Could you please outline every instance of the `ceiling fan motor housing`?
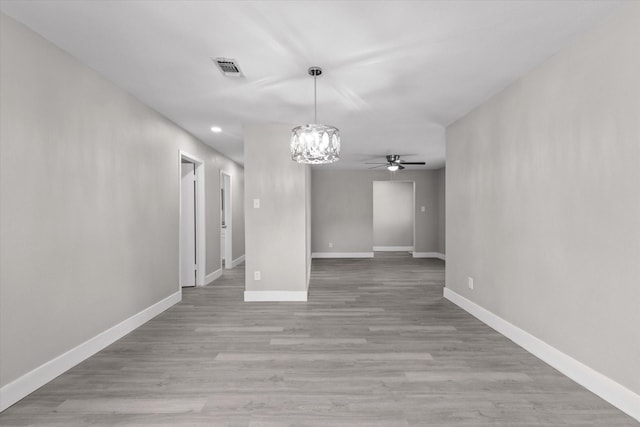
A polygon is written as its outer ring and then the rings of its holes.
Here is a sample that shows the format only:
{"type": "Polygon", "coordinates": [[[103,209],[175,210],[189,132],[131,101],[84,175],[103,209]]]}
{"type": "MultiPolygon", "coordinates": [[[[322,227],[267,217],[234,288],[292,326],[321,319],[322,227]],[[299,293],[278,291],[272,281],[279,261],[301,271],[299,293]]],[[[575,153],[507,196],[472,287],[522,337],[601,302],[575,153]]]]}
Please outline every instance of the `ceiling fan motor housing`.
{"type": "Polygon", "coordinates": [[[398,155],[387,155],[386,158],[389,163],[396,163],[400,160],[400,156],[398,155]]]}

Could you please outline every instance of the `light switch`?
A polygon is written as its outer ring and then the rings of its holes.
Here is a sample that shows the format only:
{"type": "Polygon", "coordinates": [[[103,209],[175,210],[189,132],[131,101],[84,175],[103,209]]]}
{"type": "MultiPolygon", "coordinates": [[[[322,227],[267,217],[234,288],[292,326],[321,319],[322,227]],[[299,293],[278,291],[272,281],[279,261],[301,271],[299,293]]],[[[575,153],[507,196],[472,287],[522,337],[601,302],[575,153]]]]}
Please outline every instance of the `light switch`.
{"type": "Polygon", "coordinates": [[[260,199],[256,198],[257,199],[253,199],[253,206],[255,209],[260,208],[260,199]]]}

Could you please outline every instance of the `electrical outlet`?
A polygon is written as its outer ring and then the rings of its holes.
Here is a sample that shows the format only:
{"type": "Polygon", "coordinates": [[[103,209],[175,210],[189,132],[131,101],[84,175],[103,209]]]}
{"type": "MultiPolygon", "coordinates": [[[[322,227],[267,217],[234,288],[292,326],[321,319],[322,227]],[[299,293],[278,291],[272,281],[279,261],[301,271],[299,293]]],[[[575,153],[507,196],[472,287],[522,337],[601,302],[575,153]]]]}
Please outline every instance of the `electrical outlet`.
{"type": "Polygon", "coordinates": [[[254,274],[254,280],[256,281],[260,281],[261,279],[261,272],[259,271],[255,271],[254,274]]]}
{"type": "Polygon", "coordinates": [[[260,199],[256,198],[257,199],[253,199],[253,206],[255,209],[260,208],[260,199]]]}
{"type": "Polygon", "coordinates": [[[468,277],[468,288],[472,290],[474,289],[474,279],[472,277],[468,277]]]}
{"type": "Polygon", "coordinates": [[[425,212],[426,208],[425,206],[421,206],[421,212],[425,212]]]}
{"type": "Polygon", "coordinates": [[[333,243],[331,242],[329,242],[328,245],[329,248],[333,248],[333,243]]]}

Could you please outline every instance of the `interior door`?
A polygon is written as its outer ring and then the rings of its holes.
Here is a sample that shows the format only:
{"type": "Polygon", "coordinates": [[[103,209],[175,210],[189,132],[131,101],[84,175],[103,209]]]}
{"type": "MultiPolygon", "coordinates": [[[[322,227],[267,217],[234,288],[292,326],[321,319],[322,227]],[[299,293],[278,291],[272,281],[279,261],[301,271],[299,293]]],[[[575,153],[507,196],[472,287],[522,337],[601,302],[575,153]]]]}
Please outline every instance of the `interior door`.
{"type": "Polygon", "coordinates": [[[180,227],[180,283],[182,287],[192,287],[196,285],[196,242],[195,201],[195,165],[192,163],[181,163],[181,204],[180,227]]]}
{"type": "Polygon", "coordinates": [[[221,204],[223,208],[221,213],[223,221],[223,228],[221,231],[221,236],[225,236],[221,242],[222,257],[224,260],[224,269],[232,269],[232,241],[233,237],[232,233],[233,231],[232,224],[231,181],[231,176],[225,173],[222,173],[222,190],[221,194],[222,198],[221,204]]]}

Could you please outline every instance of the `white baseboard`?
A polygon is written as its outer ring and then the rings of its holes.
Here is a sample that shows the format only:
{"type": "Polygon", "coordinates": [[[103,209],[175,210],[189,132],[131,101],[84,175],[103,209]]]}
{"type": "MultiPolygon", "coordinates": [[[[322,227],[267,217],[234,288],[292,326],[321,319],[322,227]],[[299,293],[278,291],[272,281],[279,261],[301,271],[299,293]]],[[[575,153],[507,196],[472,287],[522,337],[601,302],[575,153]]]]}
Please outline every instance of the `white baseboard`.
{"type": "Polygon", "coordinates": [[[372,252],[312,252],[312,258],[374,258],[374,253],[372,252]]]}
{"type": "Polygon", "coordinates": [[[245,261],[245,255],[241,255],[241,256],[232,261],[232,268],[234,268],[240,264],[245,261]]]}
{"type": "Polygon", "coordinates": [[[373,249],[374,253],[376,251],[384,252],[385,251],[389,252],[408,251],[412,251],[414,250],[414,246],[374,246],[373,249]]]}
{"type": "Polygon", "coordinates": [[[438,252],[413,252],[413,258],[435,258],[440,259],[444,261],[446,260],[446,258],[445,254],[438,252]]]}
{"type": "Polygon", "coordinates": [[[52,380],[142,325],[154,317],[181,301],[183,294],[179,291],[171,295],[90,339],[59,356],[43,364],[8,384],[0,388],[0,412],[4,410],[52,380]]]}
{"type": "Polygon", "coordinates": [[[218,268],[220,269],[213,271],[215,272],[210,273],[205,276],[205,281],[204,286],[208,285],[214,281],[222,276],[222,268],[218,268]]]}
{"type": "Polygon", "coordinates": [[[640,422],[640,396],[618,383],[578,361],[489,311],[446,287],[444,287],[444,297],[460,307],[540,359],[611,404],[640,422]]]}
{"type": "Polygon", "coordinates": [[[244,301],[247,302],[306,302],[308,299],[308,295],[307,291],[244,291],[244,301]]]}

